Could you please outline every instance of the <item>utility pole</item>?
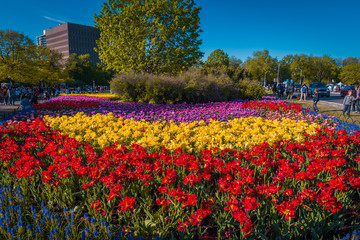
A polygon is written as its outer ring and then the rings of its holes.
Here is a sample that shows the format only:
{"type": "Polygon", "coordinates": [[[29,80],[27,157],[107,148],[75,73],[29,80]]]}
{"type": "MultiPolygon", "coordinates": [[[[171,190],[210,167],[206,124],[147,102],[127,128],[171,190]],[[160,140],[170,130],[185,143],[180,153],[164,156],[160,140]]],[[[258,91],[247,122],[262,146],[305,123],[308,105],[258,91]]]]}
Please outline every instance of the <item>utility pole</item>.
{"type": "Polygon", "coordinates": [[[279,61],[278,66],[277,79],[277,83],[279,83],[279,71],[280,67],[280,63],[279,61]]]}
{"type": "Polygon", "coordinates": [[[266,87],[266,82],[265,84],[266,78],[266,74],[271,71],[266,71],[264,77],[264,87],[266,87]]]}

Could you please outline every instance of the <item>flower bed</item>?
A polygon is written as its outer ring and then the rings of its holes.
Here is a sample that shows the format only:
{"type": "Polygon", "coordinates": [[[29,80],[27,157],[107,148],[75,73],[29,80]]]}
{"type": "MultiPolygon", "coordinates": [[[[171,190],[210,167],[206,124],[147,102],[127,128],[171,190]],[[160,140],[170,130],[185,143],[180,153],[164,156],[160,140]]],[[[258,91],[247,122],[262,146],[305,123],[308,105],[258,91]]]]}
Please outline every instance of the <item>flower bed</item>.
{"type": "Polygon", "coordinates": [[[221,149],[229,148],[238,149],[248,149],[267,141],[271,145],[282,140],[293,140],[301,143],[304,139],[303,133],[315,134],[320,125],[316,124],[309,124],[303,121],[298,122],[284,118],[280,122],[276,120],[274,121],[264,119],[260,117],[238,118],[227,122],[211,121],[207,124],[203,121],[195,121],[191,123],[158,122],[136,121],[127,119],[117,118],[111,113],[107,115],[95,115],[88,117],[82,113],[78,113],[73,117],[64,116],[55,118],[45,117],[46,123],[66,134],[80,141],[85,141],[101,147],[109,146],[116,142],[120,144],[128,145],[137,144],[152,149],[159,150],[163,147],[169,150],[173,151],[178,148],[182,148],[185,152],[198,153],[205,149],[209,149],[217,147],[221,149]]]}
{"type": "Polygon", "coordinates": [[[116,226],[129,226],[136,236],[160,236],[169,237],[172,233],[179,237],[187,235],[194,237],[204,232],[213,235],[234,237],[257,236],[278,237],[288,235],[294,238],[305,238],[316,234],[320,236],[357,220],[357,200],[360,183],[358,163],[359,158],[360,134],[349,136],[342,132],[324,129],[321,137],[305,135],[306,140],[302,144],[285,141],[272,145],[265,143],[250,150],[240,151],[225,149],[204,150],[198,155],[185,154],[179,149],[170,155],[164,148],[161,152],[149,154],[145,148],[135,145],[131,147],[113,145],[96,153],[90,145],[75,140],[50,129],[41,119],[32,122],[17,124],[2,130],[0,149],[2,153],[1,162],[2,181],[10,181],[20,186],[26,199],[34,199],[35,203],[46,201],[59,208],[80,208],[81,213],[86,212],[98,219],[102,218],[116,226]],[[331,230],[322,226],[332,226],[331,230]]]}
{"type": "Polygon", "coordinates": [[[273,238],[305,239],[344,236],[360,223],[359,214],[359,187],[360,133],[356,132],[350,135],[344,131],[336,131],[339,125],[332,120],[306,114],[299,106],[273,100],[185,105],[159,105],[112,102],[102,98],[91,97],[65,96],[48,102],[44,105],[37,106],[37,110],[22,117],[17,116],[0,130],[0,185],[11,186],[13,197],[1,200],[0,234],[4,239],[37,237],[42,239],[48,236],[57,239],[121,239],[163,237],[167,239],[210,239],[273,238]],[[54,109],[59,102],[65,102],[64,106],[78,106],[71,109],[54,109]],[[35,217],[34,208],[40,215],[35,217]],[[44,218],[43,226],[39,219],[44,218]],[[42,230],[39,234],[38,223],[42,230]]]}

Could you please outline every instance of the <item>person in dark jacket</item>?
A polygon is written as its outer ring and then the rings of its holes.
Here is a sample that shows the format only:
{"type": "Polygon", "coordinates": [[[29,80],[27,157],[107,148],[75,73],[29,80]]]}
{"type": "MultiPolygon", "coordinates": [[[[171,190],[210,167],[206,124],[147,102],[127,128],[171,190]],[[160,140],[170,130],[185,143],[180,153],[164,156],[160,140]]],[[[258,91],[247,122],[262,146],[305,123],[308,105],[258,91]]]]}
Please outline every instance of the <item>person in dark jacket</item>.
{"type": "Polygon", "coordinates": [[[25,93],[20,103],[20,107],[23,109],[26,109],[31,108],[31,104],[29,100],[28,99],[27,93],[26,95],[25,93]]]}
{"type": "Polygon", "coordinates": [[[38,98],[36,94],[32,94],[30,100],[30,104],[38,104],[38,98]]]}
{"type": "Polygon", "coordinates": [[[317,104],[319,101],[319,90],[317,87],[314,91],[313,100],[313,107],[315,112],[318,112],[319,110],[317,106],[317,104]]]}
{"type": "Polygon", "coordinates": [[[281,83],[279,83],[277,84],[278,98],[281,99],[285,89],[284,88],[283,84],[281,83]]]}
{"type": "Polygon", "coordinates": [[[272,86],[273,96],[276,96],[277,91],[277,87],[275,82],[272,86]]]}

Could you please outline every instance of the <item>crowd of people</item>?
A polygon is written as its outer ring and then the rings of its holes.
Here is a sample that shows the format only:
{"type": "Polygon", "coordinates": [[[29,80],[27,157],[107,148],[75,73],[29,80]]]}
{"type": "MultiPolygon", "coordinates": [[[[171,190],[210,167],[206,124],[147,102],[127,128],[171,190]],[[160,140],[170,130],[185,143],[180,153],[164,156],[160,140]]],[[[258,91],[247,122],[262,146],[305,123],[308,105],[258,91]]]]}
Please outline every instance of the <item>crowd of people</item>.
{"type": "MultiPolygon", "coordinates": [[[[360,113],[360,85],[355,85],[355,90],[349,90],[343,101],[343,115],[347,114],[347,116],[350,116],[350,111],[357,113],[360,113]]],[[[272,89],[273,96],[277,96],[279,99],[283,99],[285,96],[287,100],[292,100],[295,90],[294,83],[285,84],[281,83],[274,83],[273,85],[269,85],[268,90],[272,89]]],[[[320,99],[319,90],[317,87],[312,94],[313,105],[313,109],[315,112],[319,112],[317,105],[320,99]]],[[[299,101],[306,101],[308,94],[308,86],[303,82],[300,89],[299,101]]]]}
{"type": "Polygon", "coordinates": [[[53,97],[57,97],[60,93],[69,94],[92,93],[102,92],[108,90],[108,87],[100,86],[90,87],[92,86],[87,86],[71,88],[68,88],[60,85],[55,87],[38,87],[40,86],[26,87],[22,86],[18,87],[14,87],[7,84],[0,84],[0,105],[15,105],[15,101],[20,101],[20,106],[24,109],[28,108],[32,106],[32,104],[37,104],[39,100],[47,100],[53,97]]]}
{"type": "Polygon", "coordinates": [[[1,87],[0,85],[0,104],[7,105],[15,105],[15,101],[20,101],[25,98],[27,98],[31,104],[36,104],[38,103],[38,99],[50,99],[51,96],[55,96],[59,94],[60,92],[59,88],[51,87],[41,88],[43,87],[14,87],[6,85],[2,85],[1,87]]]}
{"type": "Polygon", "coordinates": [[[285,96],[287,100],[291,100],[293,97],[295,91],[295,87],[293,83],[285,84],[278,82],[280,83],[274,83],[271,87],[270,84],[268,88],[269,90],[271,89],[273,93],[273,95],[279,97],[277,98],[281,99],[285,96]]]}

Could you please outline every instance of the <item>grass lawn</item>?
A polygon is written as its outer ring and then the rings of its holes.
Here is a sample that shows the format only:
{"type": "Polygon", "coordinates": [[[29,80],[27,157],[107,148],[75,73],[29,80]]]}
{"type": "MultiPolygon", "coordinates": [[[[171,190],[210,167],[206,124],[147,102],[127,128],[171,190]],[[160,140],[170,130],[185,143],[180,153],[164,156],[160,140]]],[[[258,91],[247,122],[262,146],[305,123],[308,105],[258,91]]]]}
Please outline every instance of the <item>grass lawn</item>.
{"type": "MultiPolygon", "coordinates": [[[[350,112],[350,117],[345,116],[341,113],[343,109],[337,108],[323,104],[321,104],[321,99],[318,104],[319,112],[327,116],[333,116],[341,120],[349,123],[353,123],[359,125],[360,125],[360,114],[352,112],[350,112]]],[[[294,99],[288,102],[301,105],[305,108],[308,108],[312,110],[313,110],[313,102],[311,101],[299,101],[298,99],[294,99]]]]}

